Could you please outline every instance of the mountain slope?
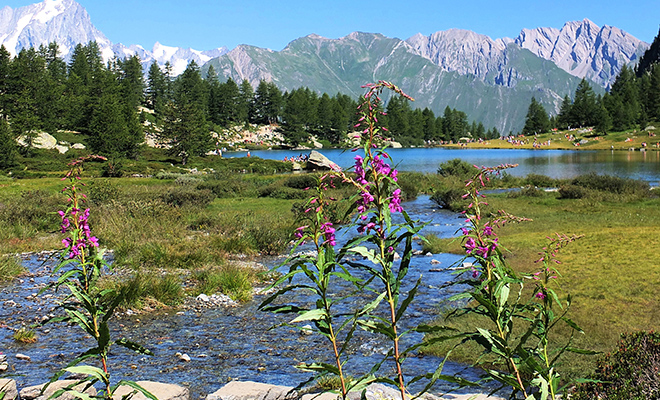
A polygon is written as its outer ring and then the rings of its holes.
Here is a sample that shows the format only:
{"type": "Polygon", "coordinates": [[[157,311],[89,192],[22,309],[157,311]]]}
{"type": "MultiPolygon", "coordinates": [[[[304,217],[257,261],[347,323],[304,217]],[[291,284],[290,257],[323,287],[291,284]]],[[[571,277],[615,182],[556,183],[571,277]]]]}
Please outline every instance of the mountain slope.
{"type": "Polygon", "coordinates": [[[534,96],[551,111],[555,112],[564,94],[574,92],[579,80],[556,67],[553,63],[539,58],[511,43],[507,44],[507,62],[515,64],[517,68],[504,69],[497,76],[487,77],[493,81],[500,79],[513,83],[509,85],[490,84],[478,76],[449,71],[418,54],[418,50],[404,41],[377,34],[356,32],[339,39],[327,39],[314,34],[295,40],[280,52],[248,46],[240,46],[225,55],[212,60],[202,68],[203,74],[212,65],[221,78],[230,77],[239,82],[244,79],[255,85],[262,79],[272,81],[285,91],[303,86],[317,91],[333,94],[339,92],[359,96],[362,92],[361,85],[381,79],[393,81],[416,99],[414,106],[431,108],[439,116],[447,106],[467,112],[471,119],[482,121],[487,126],[496,126],[501,132],[516,131],[521,128],[531,97],[534,96]]]}

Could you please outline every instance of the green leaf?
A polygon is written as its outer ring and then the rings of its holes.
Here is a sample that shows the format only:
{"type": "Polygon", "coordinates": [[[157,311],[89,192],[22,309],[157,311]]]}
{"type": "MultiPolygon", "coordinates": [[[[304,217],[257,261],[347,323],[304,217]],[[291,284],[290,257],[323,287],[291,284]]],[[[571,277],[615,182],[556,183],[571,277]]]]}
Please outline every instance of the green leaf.
{"type": "Polygon", "coordinates": [[[297,317],[288,323],[293,323],[305,321],[313,321],[323,319],[327,317],[327,314],[325,310],[321,309],[314,309],[308,311],[297,317]]]}
{"type": "Polygon", "coordinates": [[[377,264],[380,264],[380,257],[376,255],[375,250],[366,248],[367,247],[359,246],[348,250],[348,251],[356,253],[362,256],[367,258],[370,261],[377,264]]]}
{"type": "Polygon", "coordinates": [[[421,284],[421,277],[420,277],[413,288],[409,291],[408,295],[401,304],[399,308],[396,313],[396,321],[399,321],[405,312],[410,303],[412,302],[418,289],[420,284],[421,284]]]}
{"type": "Polygon", "coordinates": [[[571,352],[579,354],[588,355],[595,355],[603,353],[601,352],[583,349],[576,348],[570,347],[568,347],[564,350],[571,352]]]}
{"type": "Polygon", "coordinates": [[[584,333],[584,331],[573,321],[569,318],[565,317],[560,318],[568,325],[575,330],[581,333],[584,333]]]}
{"type": "Polygon", "coordinates": [[[125,338],[121,338],[123,339],[116,340],[115,343],[120,346],[124,347],[137,353],[147,355],[153,356],[154,354],[150,350],[139,344],[135,342],[129,340],[125,338]]]}
{"type": "Polygon", "coordinates": [[[104,383],[104,384],[108,382],[108,377],[103,370],[99,368],[91,366],[83,365],[79,365],[77,366],[67,367],[63,370],[75,374],[84,374],[95,378],[104,383]]]}
{"type": "Polygon", "coordinates": [[[93,400],[93,398],[89,395],[85,393],[74,390],[59,389],[53,393],[49,398],[50,399],[54,399],[59,398],[66,393],[67,394],[79,399],[84,400],[93,400]]]}
{"type": "Polygon", "coordinates": [[[304,371],[313,372],[328,372],[339,376],[339,370],[337,366],[325,363],[313,363],[311,364],[303,363],[296,365],[295,369],[296,368],[304,371]]]}

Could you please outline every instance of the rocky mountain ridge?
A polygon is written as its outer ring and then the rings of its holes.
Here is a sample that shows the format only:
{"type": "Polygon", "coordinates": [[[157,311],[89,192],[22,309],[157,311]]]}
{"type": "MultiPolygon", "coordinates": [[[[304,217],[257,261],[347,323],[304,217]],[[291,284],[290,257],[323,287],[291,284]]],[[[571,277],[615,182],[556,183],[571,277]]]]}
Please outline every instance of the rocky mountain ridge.
{"type": "Polygon", "coordinates": [[[193,60],[201,65],[213,58],[220,56],[228,51],[226,46],[206,51],[165,46],[157,42],[151,51],[137,45],[126,46],[120,43],[114,44],[92,24],[90,17],[86,10],[74,0],[46,0],[42,2],[14,9],[6,6],[0,10],[0,44],[5,46],[10,53],[14,55],[24,48],[37,47],[53,42],[58,43],[61,57],[68,59],[77,44],[85,44],[91,41],[97,41],[105,62],[114,57],[123,58],[137,55],[146,68],[155,60],[161,67],[167,62],[171,62],[173,75],[178,75],[184,71],[189,62],[193,60]]]}

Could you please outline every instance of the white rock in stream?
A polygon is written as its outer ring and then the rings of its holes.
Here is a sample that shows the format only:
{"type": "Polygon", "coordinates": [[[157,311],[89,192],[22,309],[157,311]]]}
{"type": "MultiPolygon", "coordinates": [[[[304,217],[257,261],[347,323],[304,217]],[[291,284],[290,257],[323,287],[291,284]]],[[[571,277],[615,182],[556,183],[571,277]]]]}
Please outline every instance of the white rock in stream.
{"type": "Polygon", "coordinates": [[[203,293],[197,296],[197,301],[205,302],[209,302],[210,300],[209,296],[203,293]]]}
{"type": "Polygon", "coordinates": [[[19,353],[17,353],[15,357],[20,360],[31,361],[31,358],[29,356],[19,353]]]}

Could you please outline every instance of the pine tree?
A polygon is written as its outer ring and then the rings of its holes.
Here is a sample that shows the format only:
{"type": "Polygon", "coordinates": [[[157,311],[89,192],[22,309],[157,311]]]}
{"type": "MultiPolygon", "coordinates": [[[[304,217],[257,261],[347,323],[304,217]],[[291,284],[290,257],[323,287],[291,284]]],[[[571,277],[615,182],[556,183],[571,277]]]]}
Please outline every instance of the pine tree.
{"type": "Polygon", "coordinates": [[[571,108],[571,120],[574,125],[583,126],[593,126],[596,122],[596,96],[593,90],[585,78],[583,78],[576,89],[573,104],[571,108]]]}
{"type": "Polygon", "coordinates": [[[251,85],[247,79],[244,79],[241,84],[239,88],[239,101],[237,105],[238,118],[238,122],[246,124],[250,122],[254,119],[254,91],[251,85]]]}
{"type": "Polygon", "coordinates": [[[15,165],[16,146],[16,142],[10,128],[8,123],[4,117],[0,117],[0,169],[6,169],[11,167],[15,165]]]}
{"type": "Polygon", "coordinates": [[[567,94],[563,99],[557,119],[557,128],[566,129],[570,127],[572,123],[572,102],[569,96],[567,94]]]}
{"type": "Polygon", "coordinates": [[[167,103],[168,99],[166,94],[167,92],[167,79],[164,72],[163,72],[155,61],[150,66],[147,77],[146,102],[147,107],[154,110],[156,116],[160,117],[164,107],[167,103]]]}
{"type": "Polygon", "coordinates": [[[549,131],[550,125],[548,115],[543,106],[536,101],[535,97],[532,97],[522,132],[524,135],[539,134],[549,131]]]}
{"type": "Polygon", "coordinates": [[[644,54],[640,59],[637,65],[636,70],[636,75],[638,78],[649,72],[653,67],[653,65],[660,62],[660,30],[658,34],[654,39],[650,47],[646,50],[644,54]]]}

